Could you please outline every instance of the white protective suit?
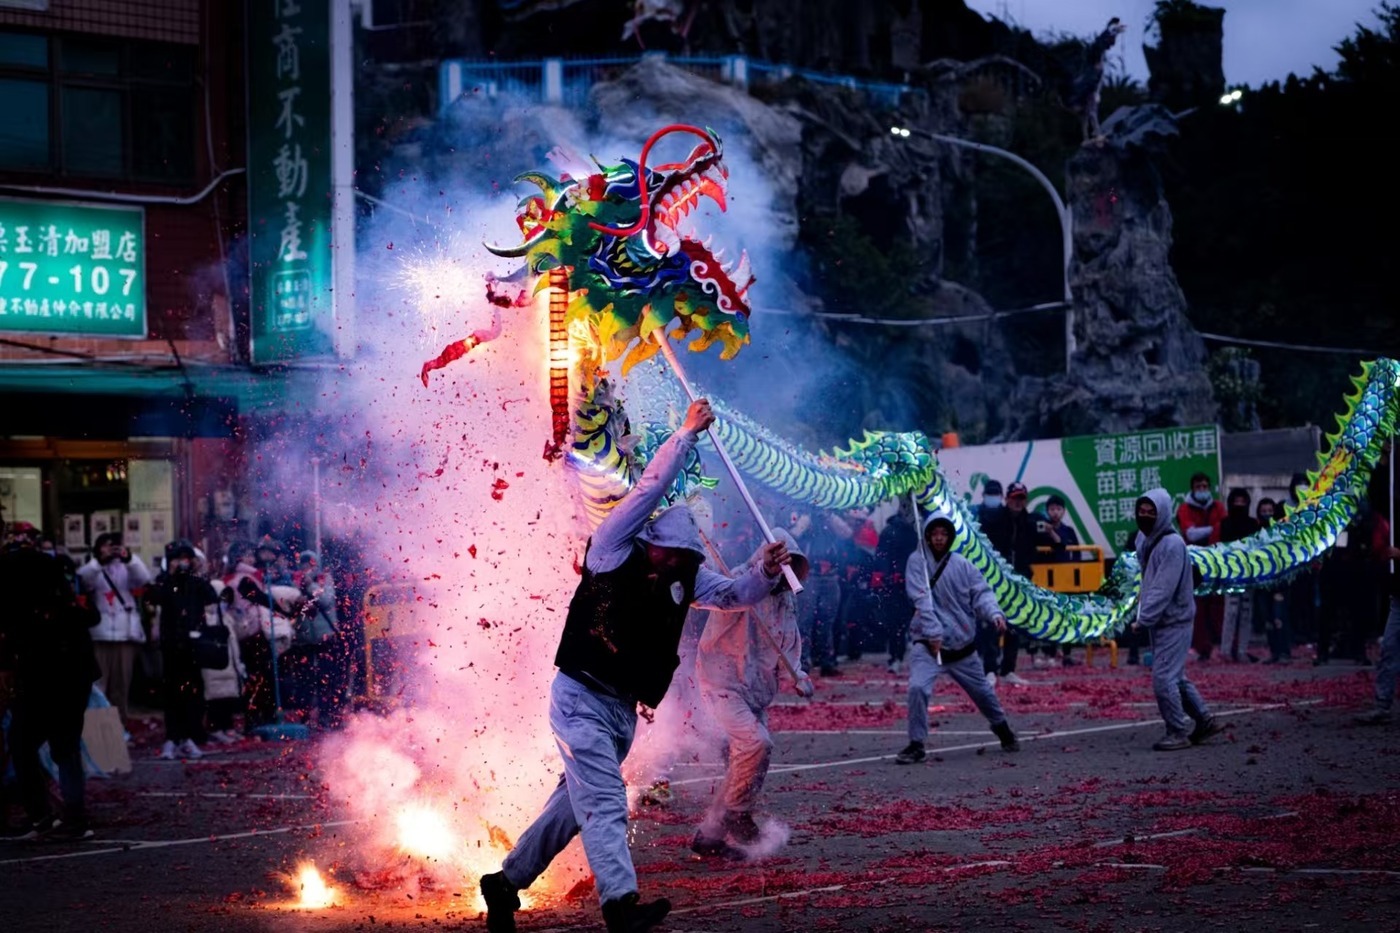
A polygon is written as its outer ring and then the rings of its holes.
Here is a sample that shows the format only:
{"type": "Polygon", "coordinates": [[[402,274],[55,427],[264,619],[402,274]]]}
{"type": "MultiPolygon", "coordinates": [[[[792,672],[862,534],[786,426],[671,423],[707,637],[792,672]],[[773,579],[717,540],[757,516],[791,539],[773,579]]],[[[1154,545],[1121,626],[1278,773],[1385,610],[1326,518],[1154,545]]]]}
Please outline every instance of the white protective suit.
{"type": "MultiPolygon", "coordinates": [[[[778,671],[784,657],[799,676],[795,689],[810,696],[810,683],[800,666],[801,646],[794,595],[780,578],[773,594],[746,610],[725,612],[712,610],[700,641],[696,667],[702,699],[729,740],[728,770],[699,830],[706,839],[723,839],[725,815],[752,812],[769,768],[773,743],[767,727],[766,710],[776,696],[779,684],[778,671]]],[[[777,528],[774,535],[789,548],[798,577],[805,575],[806,559],[787,530],[777,528]]],[[[745,571],[761,558],[757,552],[739,572],[745,571]]]]}

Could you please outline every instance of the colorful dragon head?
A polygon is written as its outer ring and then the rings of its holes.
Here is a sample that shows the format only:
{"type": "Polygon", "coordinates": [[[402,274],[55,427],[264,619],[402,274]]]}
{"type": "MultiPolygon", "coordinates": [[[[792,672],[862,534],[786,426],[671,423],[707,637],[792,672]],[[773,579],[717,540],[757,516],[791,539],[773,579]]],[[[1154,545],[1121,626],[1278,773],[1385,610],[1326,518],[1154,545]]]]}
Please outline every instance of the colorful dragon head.
{"type": "MultiPolygon", "coordinates": [[[[721,141],[713,131],[680,124],[663,127],[647,140],[637,161],[625,160],[615,166],[595,162],[597,172],[573,169],[556,179],[540,172],[523,173],[516,180],[537,185],[541,192],[520,199],[516,220],[525,239],[515,247],[486,246],[495,255],[525,258],[531,274],[566,269],[570,296],[567,323],[584,322],[607,362],[623,357],[622,373],[657,351],[651,332],[677,321],[676,335],[697,334],[688,346],[698,352],[719,341],[724,359],[732,358],[749,339],[747,292],[753,280],[746,253],[732,265],[724,262],[724,252],[695,236],[689,218],[703,197],[726,209],[727,177],[721,141]],[[650,166],[647,161],[655,144],[676,132],[696,135],[700,140],[683,161],[650,166]]],[[[540,276],[541,288],[548,285],[548,277],[540,276]]]]}

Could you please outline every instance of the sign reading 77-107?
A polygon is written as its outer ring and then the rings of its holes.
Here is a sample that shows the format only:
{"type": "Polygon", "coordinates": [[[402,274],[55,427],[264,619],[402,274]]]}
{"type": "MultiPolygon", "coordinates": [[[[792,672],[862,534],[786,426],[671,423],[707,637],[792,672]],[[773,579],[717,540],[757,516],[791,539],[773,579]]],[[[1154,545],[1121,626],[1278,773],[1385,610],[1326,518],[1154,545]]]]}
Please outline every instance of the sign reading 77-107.
{"type": "Polygon", "coordinates": [[[0,330],[116,337],[146,337],[146,311],[144,269],[144,211],[139,208],[0,199],[0,330]]]}

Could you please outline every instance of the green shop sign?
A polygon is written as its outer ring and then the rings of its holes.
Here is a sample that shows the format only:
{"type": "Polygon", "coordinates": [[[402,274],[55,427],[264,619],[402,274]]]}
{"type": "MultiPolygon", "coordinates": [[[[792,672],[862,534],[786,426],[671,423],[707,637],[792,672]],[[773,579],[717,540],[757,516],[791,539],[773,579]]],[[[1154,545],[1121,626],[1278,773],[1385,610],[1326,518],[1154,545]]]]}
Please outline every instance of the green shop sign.
{"type": "Polygon", "coordinates": [[[330,0],[259,0],[248,5],[248,153],[252,362],[269,363],[297,357],[331,355],[333,323],[331,220],[332,215],[330,0]]]}
{"type": "Polygon", "coordinates": [[[0,332],[29,332],[143,339],[146,335],[144,212],[140,208],[0,199],[0,332]]]}

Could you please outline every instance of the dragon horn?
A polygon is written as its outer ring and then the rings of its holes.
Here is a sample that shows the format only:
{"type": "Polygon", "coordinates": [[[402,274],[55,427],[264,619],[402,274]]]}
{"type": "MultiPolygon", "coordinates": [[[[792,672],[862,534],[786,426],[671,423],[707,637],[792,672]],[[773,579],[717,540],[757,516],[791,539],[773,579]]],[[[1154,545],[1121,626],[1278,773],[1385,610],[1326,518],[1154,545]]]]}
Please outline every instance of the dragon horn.
{"type": "Polygon", "coordinates": [[[498,246],[488,243],[483,243],[483,246],[490,252],[495,255],[506,258],[520,258],[526,256],[529,252],[533,245],[533,241],[526,241],[514,246],[506,247],[498,246]]]}
{"type": "Polygon", "coordinates": [[[542,173],[533,171],[521,173],[515,177],[514,182],[529,182],[538,186],[546,196],[546,200],[551,206],[557,201],[559,193],[559,182],[542,173]]]}

